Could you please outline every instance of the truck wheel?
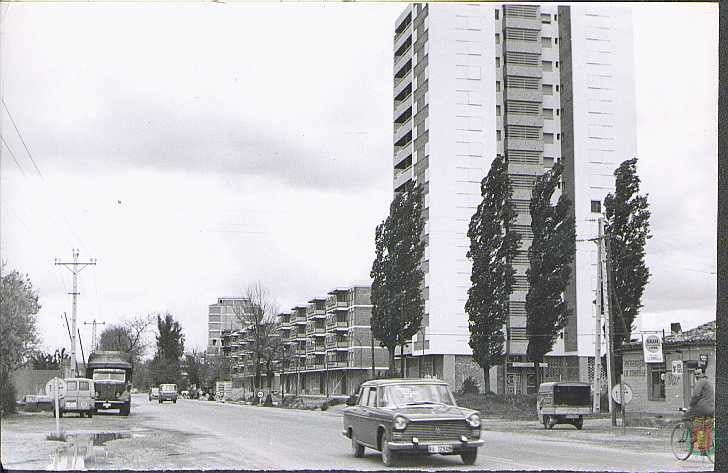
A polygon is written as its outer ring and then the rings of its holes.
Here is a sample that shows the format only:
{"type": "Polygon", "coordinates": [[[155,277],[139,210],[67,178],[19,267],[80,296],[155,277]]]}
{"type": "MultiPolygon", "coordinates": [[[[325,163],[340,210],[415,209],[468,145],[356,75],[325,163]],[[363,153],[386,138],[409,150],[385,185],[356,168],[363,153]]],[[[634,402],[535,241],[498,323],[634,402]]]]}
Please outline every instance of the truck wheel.
{"type": "Polygon", "coordinates": [[[583,417],[580,416],[579,419],[574,422],[575,427],[579,430],[582,430],[583,426],[583,417]]]}
{"type": "Polygon", "coordinates": [[[175,400],[174,398],[173,403],[176,404],[176,399],[175,400]]]}
{"type": "Polygon", "coordinates": [[[549,416],[545,415],[543,416],[543,420],[542,422],[545,429],[548,429],[548,424],[549,416]]]}
{"type": "Polygon", "coordinates": [[[461,455],[462,460],[465,465],[473,465],[477,458],[478,449],[474,448],[462,452],[461,455]]]}
{"type": "Polygon", "coordinates": [[[88,418],[92,418],[93,416],[93,410],[89,410],[87,413],[88,418]]]}
{"type": "Polygon", "coordinates": [[[549,418],[547,426],[549,430],[553,429],[553,428],[557,423],[557,419],[553,416],[549,416],[549,418]]]}

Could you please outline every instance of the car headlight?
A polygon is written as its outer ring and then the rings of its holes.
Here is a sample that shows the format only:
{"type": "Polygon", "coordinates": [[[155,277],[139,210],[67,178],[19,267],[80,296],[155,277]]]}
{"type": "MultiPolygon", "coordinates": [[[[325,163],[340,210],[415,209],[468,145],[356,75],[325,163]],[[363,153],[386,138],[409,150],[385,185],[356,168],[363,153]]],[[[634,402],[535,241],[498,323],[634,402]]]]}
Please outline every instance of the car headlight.
{"type": "Polygon", "coordinates": [[[401,416],[396,416],[394,419],[393,424],[393,428],[396,430],[404,430],[407,426],[407,419],[401,416]]]}
{"type": "Polygon", "coordinates": [[[468,417],[467,421],[470,427],[477,428],[481,426],[481,421],[479,416],[476,412],[468,417]]]}

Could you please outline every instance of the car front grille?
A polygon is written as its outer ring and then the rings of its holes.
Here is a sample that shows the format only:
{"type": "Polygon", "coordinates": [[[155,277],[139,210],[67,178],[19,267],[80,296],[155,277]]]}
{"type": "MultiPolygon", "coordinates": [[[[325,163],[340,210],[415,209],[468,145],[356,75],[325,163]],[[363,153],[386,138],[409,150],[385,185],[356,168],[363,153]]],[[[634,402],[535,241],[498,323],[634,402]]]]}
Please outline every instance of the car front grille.
{"type": "Polygon", "coordinates": [[[447,421],[411,422],[401,434],[399,439],[407,441],[411,441],[413,437],[417,437],[420,442],[455,441],[459,441],[461,436],[464,435],[468,438],[471,438],[471,431],[464,420],[462,421],[447,421]]]}

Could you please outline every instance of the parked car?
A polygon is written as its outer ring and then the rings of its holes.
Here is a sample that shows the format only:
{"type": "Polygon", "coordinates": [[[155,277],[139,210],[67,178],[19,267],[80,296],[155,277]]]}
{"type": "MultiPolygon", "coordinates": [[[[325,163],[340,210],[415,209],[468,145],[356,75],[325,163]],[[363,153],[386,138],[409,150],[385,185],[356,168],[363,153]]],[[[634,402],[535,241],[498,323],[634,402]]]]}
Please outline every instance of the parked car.
{"type": "Polygon", "coordinates": [[[447,383],[433,379],[383,379],[364,382],[357,395],[355,405],[344,409],[342,434],[351,440],[352,453],[357,457],[362,457],[366,447],[381,451],[383,463],[388,466],[395,464],[400,452],[428,454],[459,455],[467,466],[475,463],[478,449],[484,443],[481,439],[481,420],[478,412],[457,406],[447,383]]]}
{"type": "Polygon", "coordinates": [[[151,401],[159,398],[159,388],[157,387],[152,387],[149,392],[149,401],[151,401]]]}
{"type": "Polygon", "coordinates": [[[182,390],[180,394],[181,395],[183,399],[188,399],[190,394],[191,393],[187,390],[182,390]]]}
{"type": "Polygon", "coordinates": [[[537,412],[539,420],[547,429],[552,429],[557,424],[573,424],[577,429],[582,430],[584,417],[593,414],[592,390],[590,384],[575,382],[549,382],[540,384],[537,399],[537,412]]]}
{"type": "Polygon", "coordinates": [[[93,380],[85,378],[69,378],[64,380],[65,384],[65,391],[59,399],[59,416],[62,417],[64,413],[73,412],[78,412],[80,417],[86,416],[92,419],[95,408],[95,402],[96,394],[93,380]]]}
{"type": "Polygon", "coordinates": [[[165,401],[170,401],[176,404],[178,394],[177,393],[177,384],[161,384],[159,388],[158,401],[159,403],[163,403],[165,401]]]}

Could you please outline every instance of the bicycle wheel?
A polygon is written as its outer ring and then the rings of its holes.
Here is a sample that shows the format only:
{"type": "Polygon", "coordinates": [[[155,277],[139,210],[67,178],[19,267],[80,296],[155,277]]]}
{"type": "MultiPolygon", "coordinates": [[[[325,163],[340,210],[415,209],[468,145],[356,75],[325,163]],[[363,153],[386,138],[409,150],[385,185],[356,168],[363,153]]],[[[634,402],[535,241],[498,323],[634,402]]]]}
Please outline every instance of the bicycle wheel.
{"type": "Polygon", "coordinates": [[[691,426],[686,422],[679,422],[673,429],[671,435],[671,449],[676,459],[683,461],[687,459],[692,454],[692,433],[691,426]]]}

